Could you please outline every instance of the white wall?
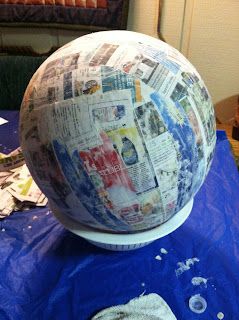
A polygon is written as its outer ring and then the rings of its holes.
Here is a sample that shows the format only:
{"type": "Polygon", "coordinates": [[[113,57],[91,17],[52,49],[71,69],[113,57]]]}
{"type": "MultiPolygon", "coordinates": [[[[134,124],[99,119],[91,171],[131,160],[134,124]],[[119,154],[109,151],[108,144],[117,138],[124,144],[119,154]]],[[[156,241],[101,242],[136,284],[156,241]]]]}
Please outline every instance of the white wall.
{"type": "Polygon", "coordinates": [[[181,51],[182,33],[183,24],[184,20],[185,8],[185,0],[162,0],[162,8],[160,24],[160,30],[167,43],[168,43],[177,49],[181,51]]]}
{"type": "Polygon", "coordinates": [[[128,20],[127,29],[131,31],[134,31],[143,33],[157,38],[158,37],[157,30],[158,19],[159,5],[159,0],[147,0],[149,1],[141,0],[130,0],[128,20]]]}

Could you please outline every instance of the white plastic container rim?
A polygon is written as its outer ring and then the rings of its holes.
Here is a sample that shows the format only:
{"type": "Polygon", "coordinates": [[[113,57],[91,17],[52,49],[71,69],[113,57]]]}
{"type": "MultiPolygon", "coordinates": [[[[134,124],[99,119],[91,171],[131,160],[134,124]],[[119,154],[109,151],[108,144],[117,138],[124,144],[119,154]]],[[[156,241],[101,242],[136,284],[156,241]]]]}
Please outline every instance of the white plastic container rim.
{"type": "Polygon", "coordinates": [[[102,244],[117,245],[133,245],[147,243],[151,242],[167,235],[174,231],[183,224],[190,214],[193,206],[193,199],[191,199],[182,209],[171,218],[167,221],[159,226],[149,230],[132,234],[118,234],[95,230],[82,225],[78,222],[72,219],[61,212],[50,202],[50,207],[54,215],[65,228],[75,234],[91,242],[102,244]]]}

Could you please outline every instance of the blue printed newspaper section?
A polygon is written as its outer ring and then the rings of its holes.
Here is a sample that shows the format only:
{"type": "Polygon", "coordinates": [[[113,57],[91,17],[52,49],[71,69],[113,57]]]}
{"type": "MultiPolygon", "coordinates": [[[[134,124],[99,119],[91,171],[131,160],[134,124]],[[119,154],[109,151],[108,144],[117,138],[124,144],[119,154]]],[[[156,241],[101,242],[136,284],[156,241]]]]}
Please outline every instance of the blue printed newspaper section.
{"type": "Polygon", "coordinates": [[[133,102],[137,101],[136,91],[137,85],[137,81],[133,76],[123,72],[119,70],[116,70],[113,68],[105,66],[102,66],[101,69],[102,87],[102,91],[105,92],[116,90],[130,89],[131,91],[132,98],[133,102]]]}
{"type": "MultiPolygon", "coordinates": [[[[163,101],[157,93],[151,94],[151,98],[159,110],[160,113],[168,130],[173,136],[174,140],[179,143],[179,150],[181,155],[180,164],[180,169],[178,185],[179,193],[177,204],[178,207],[182,207],[190,198],[194,190],[192,190],[193,185],[192,180],[197,171],[198,157],[196,146],[195,136],[193,131],[186,117],[184,117],[184,123],[176,123],[171,117],[168,111],[167,107],[163,101]],[[192,145],[195,146],[192,149],[192,145]]],[[[178,109],[180,104],[177,104],[178,109]]],[[[182,107],[180,111],[183,112],[182,107]]]]}
{"type": "Polygon", "coordinates": [[[76,195],[91,214],[94,218],[104,226],[108,227],[116,231],[118,226],[119,227],[124,230],[128,230],[128,226],[119,220],[108,210],[103,205],[92,182],[85,171],[81,160],[79,156],[77,151],[74,152],[72,158],[71,158],[66,149],[59,141],[54,140],[53,142],[54,150],[61,166],[63,172],[72,189],[76,195]]]}

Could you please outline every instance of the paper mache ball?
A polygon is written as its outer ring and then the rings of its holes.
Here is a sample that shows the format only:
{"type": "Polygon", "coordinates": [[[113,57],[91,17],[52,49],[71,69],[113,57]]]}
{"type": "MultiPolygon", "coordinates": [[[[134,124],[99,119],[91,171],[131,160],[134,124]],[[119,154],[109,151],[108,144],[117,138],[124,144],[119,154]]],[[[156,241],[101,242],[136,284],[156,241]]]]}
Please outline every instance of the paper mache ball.
{"type": "Polygon", "coordinates": [[[27,165],[34,179],[51,203],[65,215],[89,227],[112,232],[129,233],[150,229],[160,225],[176,214],[194,197],[207,175],[212,159],[216,138],[214,109],[207,88],[197,71],[183,55],[166,43],[146,35],[128,31],[105,31],[85,35],[67,44],[51,55],[39,68],[33,76],[26,90],[22,104],[20,118],[21,144],[27,165]]]}

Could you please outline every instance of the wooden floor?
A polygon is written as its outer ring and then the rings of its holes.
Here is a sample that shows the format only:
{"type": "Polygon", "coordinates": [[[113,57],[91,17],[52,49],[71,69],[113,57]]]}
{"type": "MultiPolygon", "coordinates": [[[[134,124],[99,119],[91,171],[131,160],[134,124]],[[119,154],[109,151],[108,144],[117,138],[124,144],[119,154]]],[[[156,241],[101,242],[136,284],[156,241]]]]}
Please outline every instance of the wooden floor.
{"type": "Polygon", "coordinates": [[[217,124],[217,128],[218,130],[222,130],[226,131],[227,137],[231,145],[233,154],[236,160],[238,165],[239,165],[239,141],[232,138],[232,127],[231,125],[223,124],[217,124]]]}

